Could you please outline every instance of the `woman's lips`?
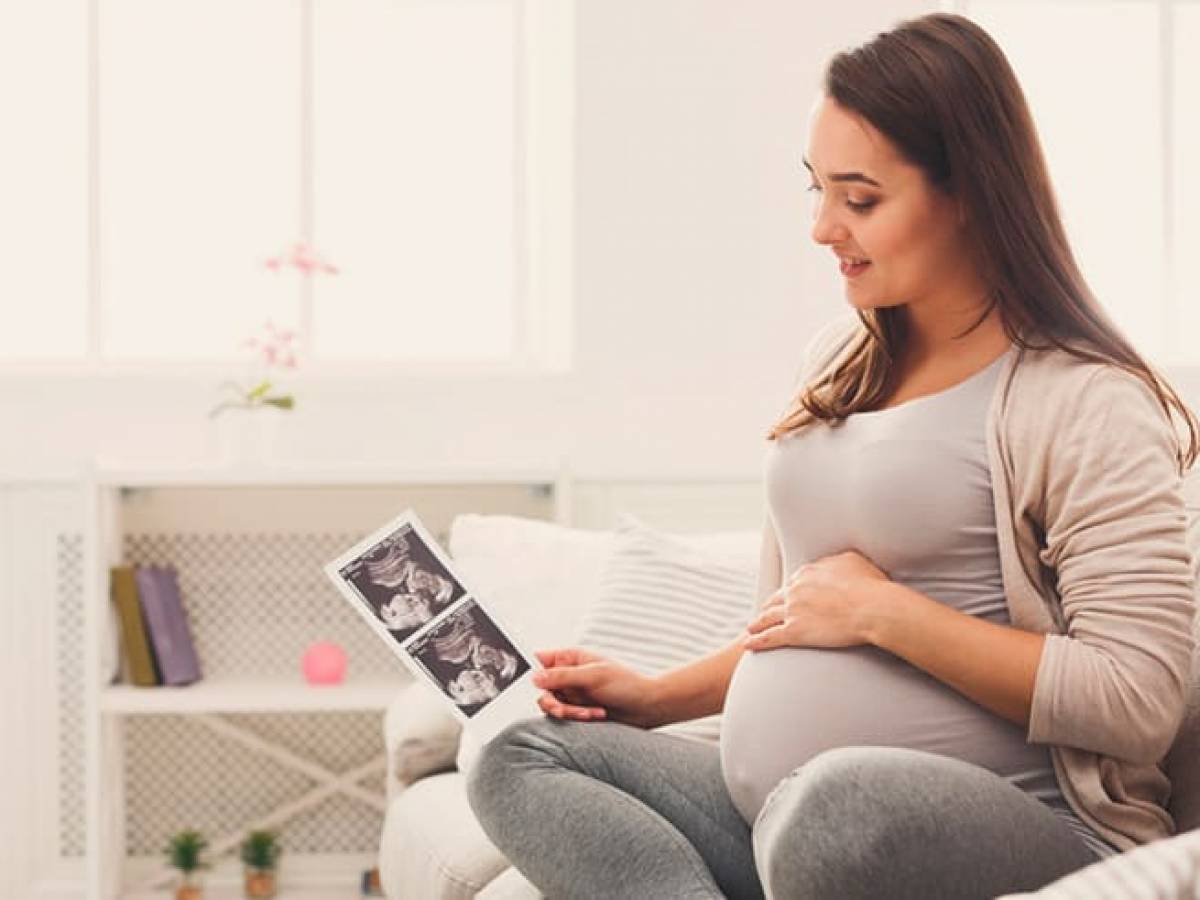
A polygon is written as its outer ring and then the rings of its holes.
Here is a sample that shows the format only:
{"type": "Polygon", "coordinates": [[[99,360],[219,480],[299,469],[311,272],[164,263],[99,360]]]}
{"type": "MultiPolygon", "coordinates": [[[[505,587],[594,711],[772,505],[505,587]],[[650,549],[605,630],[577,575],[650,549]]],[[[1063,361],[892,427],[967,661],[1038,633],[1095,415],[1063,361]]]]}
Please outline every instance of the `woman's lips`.
{"type": "Polygon", "coordinates": [[[854,263],[847,260],[840,260],[840,267],[841,273],[847,278],[855,278],[862,274],[871,265],[870,261],[854,263]]]}

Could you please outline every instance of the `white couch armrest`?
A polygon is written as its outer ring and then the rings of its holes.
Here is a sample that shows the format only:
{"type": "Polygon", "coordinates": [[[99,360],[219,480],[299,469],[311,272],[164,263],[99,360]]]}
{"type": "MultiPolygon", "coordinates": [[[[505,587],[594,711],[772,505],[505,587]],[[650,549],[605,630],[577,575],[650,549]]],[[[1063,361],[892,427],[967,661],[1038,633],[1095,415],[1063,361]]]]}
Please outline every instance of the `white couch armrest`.
{"type": "Polygon", "coordinates": [[[413,681],[399,690],[387,708],[384,719],[384,740],[387,756],[386,796],[390,800],[399,791],[426,775],[454,768],[462,726],[446,707],[446,701],[437,695],[432,687],[421,681],[413,681]]]}

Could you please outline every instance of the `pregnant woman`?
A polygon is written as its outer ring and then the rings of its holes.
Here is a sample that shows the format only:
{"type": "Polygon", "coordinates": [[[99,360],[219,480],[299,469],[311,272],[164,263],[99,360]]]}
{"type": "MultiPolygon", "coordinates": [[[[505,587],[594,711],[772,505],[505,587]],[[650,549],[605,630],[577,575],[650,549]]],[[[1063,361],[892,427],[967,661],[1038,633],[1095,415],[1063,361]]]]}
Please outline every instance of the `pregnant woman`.
{"type": "Polygon", "coordinates": [[[813,239],[837,256],[852,312],[812,338],[794,395],[769,433],[764,470],[768,504],[757,608],[737,642],[653,679],[577,647],[540,652],[541,715],[513,724],[490,742],[468,775],[469,799],[488,836],[548,898],[985,898],[1038,887],[1101,858],[1172,833],[1161,761],[1181,721],[1192,644],[1193,588],[1180,483],[1199,450],[1196,417],[1119,333],[1086,285],[1067,244],[1029,111],[1004,54],[980,28],[959,15],[933,14],[907,22],[831,60],[810,122],[804,163],[814,196],[813,239]],[[724,710],[720,748],[648,729],[724,710]]]}

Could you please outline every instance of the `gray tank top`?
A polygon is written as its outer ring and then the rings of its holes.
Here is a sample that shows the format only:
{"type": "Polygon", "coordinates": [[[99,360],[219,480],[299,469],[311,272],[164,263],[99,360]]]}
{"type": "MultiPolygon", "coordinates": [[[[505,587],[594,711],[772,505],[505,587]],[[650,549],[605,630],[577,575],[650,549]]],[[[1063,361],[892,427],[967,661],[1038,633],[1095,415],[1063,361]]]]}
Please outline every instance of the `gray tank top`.
{"type": "MultiPolygon", "coordinates": [[[[779,539],[785,574],[814,559],[852,549],[868,557],[895,581],[968,614],[1008,625],[985,441],[987,406],[1010,349],[992,364],[951,388],[882,410],[854,414],[837,427],[819,425],[783,437],[768,448],[764,468],[768,507],[779,539]]],[[[723,713],[720,760],[731,798],[748,823],[752,824],[772,788],[794,769],[825,749],[867,745],[908,747],[966,760],[1003,776],[1060,812],[1101,854],[1114,852],[1070,812],[1057,784],[1047,745],[1026,743],[1024,729],[977,704],[911,664],[876,647],[862,646],[842,649],[786,648],[743,654],[732,677],[723,713]]]]}

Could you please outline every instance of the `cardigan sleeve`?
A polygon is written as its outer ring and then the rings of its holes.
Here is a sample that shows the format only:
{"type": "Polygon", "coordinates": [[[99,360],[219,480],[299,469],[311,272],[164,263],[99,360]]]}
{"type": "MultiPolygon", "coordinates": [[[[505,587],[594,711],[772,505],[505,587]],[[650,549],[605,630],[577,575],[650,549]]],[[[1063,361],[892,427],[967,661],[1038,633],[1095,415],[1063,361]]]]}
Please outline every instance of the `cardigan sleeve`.
{"type": "Polygon", "coordinates": [[[1146,765],[1158,762],[1168,751],[1183,714],[1193,642],[1194,586],[1173,428],[1152,390],[1137,377],[1110,365],[1098,366],[1055,414],[1057,426],[1044,451],[1044,544],[1039,557],[1053,571],[1066,634],[1048,634],[1036,677],[1028,734],[1028,741],[1069,746],[1146,765]]]}

